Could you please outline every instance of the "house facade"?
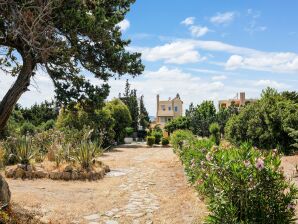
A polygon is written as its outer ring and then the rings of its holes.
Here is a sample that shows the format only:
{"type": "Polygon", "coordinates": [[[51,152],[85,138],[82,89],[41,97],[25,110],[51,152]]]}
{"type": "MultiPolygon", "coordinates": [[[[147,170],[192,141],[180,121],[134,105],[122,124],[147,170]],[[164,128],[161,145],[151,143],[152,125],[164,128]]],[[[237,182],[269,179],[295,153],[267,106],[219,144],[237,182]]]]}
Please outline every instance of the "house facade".
{"type": "Polygon", "coordinates": [[[238,93],[237,95],[234,99],[220,100],[219,101],[219,109],[223,108],[227,108],[233,104],[237,107],[240,107],[246,105],[248,103],[254,102],[257,100],[255,99],[246,99],[245,92],[240,92],[240,98],[238,97],[238,93]]]}
{"type": "Polygon", "coordinates": [[[163,128],[167,122],[171,121],[171,120],[180,116],[182,116],[183,112],[183,102],[181,99],[179,94],[178,93],[174,99],[169,98],[168,100],[160,100],[160,98],[158,94],[157,97],[157,110],[156,119],[155,123],[163,128]]]}

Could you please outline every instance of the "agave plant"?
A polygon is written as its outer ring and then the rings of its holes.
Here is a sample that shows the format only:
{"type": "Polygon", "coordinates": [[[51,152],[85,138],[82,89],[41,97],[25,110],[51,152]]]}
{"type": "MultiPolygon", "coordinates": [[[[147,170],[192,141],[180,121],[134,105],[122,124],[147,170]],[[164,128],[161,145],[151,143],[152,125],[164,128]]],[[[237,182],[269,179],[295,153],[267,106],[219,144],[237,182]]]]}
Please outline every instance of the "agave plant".
{"type": "Polygon", "coordinates": [[[34,157],[35,154],[33,145],[32,138],[28,136],[21,136],[16,142],[16,157],[18,161],[19,162],[24,165],[28,165],[30,164],[30,160],[34,157]]]}
{"type": "Polygon", "coordinates": [[[102,151],[101,147],[97,144],[90,141],[82,141],[74,152],[74,159],[79,163],[82,168],[87,170],[91,168],[93,160],[98,156],[99,156],[102,151]]]}

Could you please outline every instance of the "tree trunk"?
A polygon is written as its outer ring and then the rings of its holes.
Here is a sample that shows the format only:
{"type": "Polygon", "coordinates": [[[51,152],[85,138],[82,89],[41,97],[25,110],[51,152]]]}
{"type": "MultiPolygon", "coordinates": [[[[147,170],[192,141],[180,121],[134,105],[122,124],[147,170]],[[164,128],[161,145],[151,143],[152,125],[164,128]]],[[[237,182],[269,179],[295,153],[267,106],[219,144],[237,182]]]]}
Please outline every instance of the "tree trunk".
{"type": "Polygon", "coordinates": [[[31,57],[27,56],[28,57],[23,57],[23,65],[21,70],[16,81],[8,91],[2,100],[0,104],[0,133],[3,131],[11,114],[13,110],[15,105],[23,93],[27,91],[30,84],[30,81],[35,65],[31,57]]]}

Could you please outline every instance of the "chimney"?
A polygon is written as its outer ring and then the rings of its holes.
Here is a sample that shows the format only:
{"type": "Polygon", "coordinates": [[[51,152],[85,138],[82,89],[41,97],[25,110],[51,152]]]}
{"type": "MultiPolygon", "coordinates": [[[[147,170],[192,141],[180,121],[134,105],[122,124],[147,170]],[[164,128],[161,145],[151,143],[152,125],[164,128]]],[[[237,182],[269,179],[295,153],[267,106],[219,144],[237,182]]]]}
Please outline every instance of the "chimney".
{"type": "Polygon", "coordinates": [[[157,108],[156,119],[158,119],[159,103],[160,99],[159,98],[159,94],[157,94],[157,108]]]}
{"type": "Polygon", "coordinates": [[[245,92],[240,92],[240,106],[246,105],[245,104],[245,92]]]}

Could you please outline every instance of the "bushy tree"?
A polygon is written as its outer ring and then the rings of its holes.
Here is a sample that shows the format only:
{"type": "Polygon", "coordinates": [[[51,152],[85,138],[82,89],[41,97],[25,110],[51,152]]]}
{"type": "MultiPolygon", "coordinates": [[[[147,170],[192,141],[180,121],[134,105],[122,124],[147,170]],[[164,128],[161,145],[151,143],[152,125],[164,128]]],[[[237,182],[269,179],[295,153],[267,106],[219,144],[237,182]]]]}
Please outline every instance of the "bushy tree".
{"type": "Polygon", "coordinates": [[[296,149],[295,144],[295,138],[292,133],[295,133],[298,127],[298,104],[279,93],[275,90],[268,87],[262,94],[261,99],[254,103],[249,104],[240,111],[239,115],[233,116],[228,122],[226,126],[226,138],[236,144],[240,144],[241,142],[248,141],[259,148],[266,149],[271,149],[278,148],[287,154],[296,149]]]}
{"type": "Polygon", "coordinates": [[[215,122],[216,123],[212,123],[209,128],[209,131],[211,135],[211,140],[215,142],[216,145],[219,145],[220,143],[220,128],[219,124],[215,122]]]}
{"type": "Polygon", "coordinates": [[[144,103],[144,96],[141,96],[140,103],[140,110],[139,119],[139,123],[143,130],[144,130],[149,127],[150,121],[149,115],[148,113],[144,103]]]}
{"type": "Polygon", "coordinates": [[[15,105],[23,93],[27,91],[32,78],[36,73],[38,68],[42,67],[53,81],[57,100],[64,105],[77,100],[87,109],[92,108],[96,105],[102,105],[109,92],[107,81],[111,77],[127,74],[135,76],[141,73],[145,67],[141,64],[140,54],[128,52],[126,48],[131,41],[122,39],[120,28],[117,24],[123,20],[134,0],[125,0],[103,1],[99,0],[89,1],[83,1],[71,0],[67,1],[53,0],[37,1],[15,0],[0,0],[0,49],[3,56],[0,60],[0,68],[6,72],[18,77],[0,103],[0,131],[3,130],[15,105]],[[101,86],[94,86],[84,75],[91,74],[105,83],[101,86]]]}
{"type": "Polygon", "coordinates": [[[104,108],[110,111],[111,115],[113,118],[115,122],[114,128],[113,128],[115,133],[117,133],[115,137],[117,142],[122,142],[124,138],[126,133],[125,128],[129,127],[130,126],[132,121],[129,109],[128,108],[120,99],[115,99],[109,102],[108,102],[104,108]]]}
{"type": "Polygon", "coordinates": [[[122,97],[120,93],[119,95],[120,99],[126,104],[130,112],[132,120],[132,126],[135,132],[139,131],[138,130],[140,113],[139,108],[137,96],[137,90],[135,89],[131,90],[130,87],[130,85],[128,79],[126,80],[125,91],[122,97]]]}
{"type": "Polygon", "coordinates": [[[190,128],[190,122],[188,117],[184,117],[180,116],[180,117],[174,119],[169,122],[165,125],[165,130],[170,133],[172,133],[177,130],[186,130],[190,128]]]}
{"type": "Polygon", "coordinates": [[[194,134],[198,135],[199,136],[205,137],[210,135],[209,128],[210,124],[216,121],[216,110],[214,105],[212,101],[204,101],[204,102],[196,107],[194,107],[191,104],[192,108],[188,109],[187,116],[190,122],[190,130],[192,130],[194,134]]]}
{"type": "Polygon", "coordinates": [[[102,141],[105,147],[113,144],[115,136],[114,128],[115,122],[114,118],[112,116],[111,111],[106,108],[101,109],[97,109],[92,112],[84,110],[84,108],[78,103],[73,107],[61,108],[56,124],[56,127],[62,131],[66,131],[71,130],[74,132],[85,134],[81,132],[87,128],[93,130],[91,137],[92,140],[97,141],[102,141]]]}

